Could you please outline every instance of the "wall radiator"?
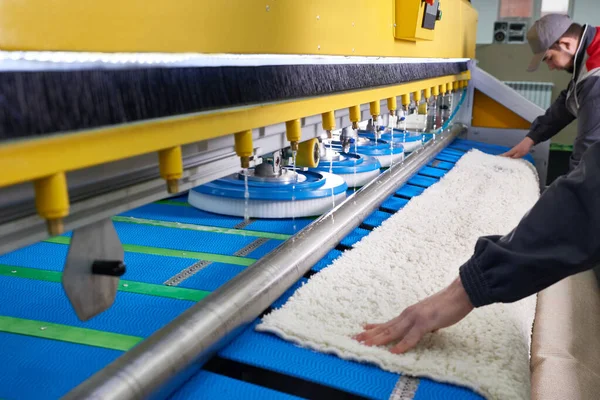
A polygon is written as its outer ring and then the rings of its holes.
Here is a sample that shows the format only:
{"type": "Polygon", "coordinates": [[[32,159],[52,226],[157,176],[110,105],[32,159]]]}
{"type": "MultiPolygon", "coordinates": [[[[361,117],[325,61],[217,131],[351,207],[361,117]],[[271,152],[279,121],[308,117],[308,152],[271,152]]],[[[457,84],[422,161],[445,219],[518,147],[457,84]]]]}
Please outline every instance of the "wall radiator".
{"type": "Polygon", "coordinates": [[[552,99],[552,94],[554,83],[544,82],[509,81],[503,81],[503,83],[507,85],[538,106],[545,110],[550,107],[552,99]]]}

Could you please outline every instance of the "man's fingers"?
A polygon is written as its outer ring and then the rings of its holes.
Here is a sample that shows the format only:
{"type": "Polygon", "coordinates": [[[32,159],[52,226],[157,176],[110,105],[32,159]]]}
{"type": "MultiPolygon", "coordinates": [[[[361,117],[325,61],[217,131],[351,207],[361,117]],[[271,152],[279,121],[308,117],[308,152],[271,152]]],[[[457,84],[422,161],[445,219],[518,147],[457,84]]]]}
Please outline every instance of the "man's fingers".
{"type": "Polygon", "coordinates": [[[374,346],[385,345],[393,341],[401,339],[411,328],[413,324],[414,319],[410,317],[405,317],[400,319],[391,324],[386,324],[386,326],[380,328],[378,333],[369,339],[364,342],[367,346],[374,346]]]}
{"type": "Polygon", "coordinates": [[[402,339],[398,344],[393,347],[390,351],[395,354],[402,354],[416,346],[423,336],[424,332],[415,325],[414,325],[406,335],[402,339]]]}
{"type": "Polygon", "coordinates": [[[501,155],[501,156],[506,157],[511,157],[515,154],[515,150],[513,149],[510,150],[502,154],[501,155]]]}
{"type": "Polygon", "coordinates": [[[361,333],[354,336],[353,339],[358,340],[356,341],[362,342],[366,341],[380,333],[380,332],[386,324],[366,324],[364,327],[364,331],[361,333]]]}

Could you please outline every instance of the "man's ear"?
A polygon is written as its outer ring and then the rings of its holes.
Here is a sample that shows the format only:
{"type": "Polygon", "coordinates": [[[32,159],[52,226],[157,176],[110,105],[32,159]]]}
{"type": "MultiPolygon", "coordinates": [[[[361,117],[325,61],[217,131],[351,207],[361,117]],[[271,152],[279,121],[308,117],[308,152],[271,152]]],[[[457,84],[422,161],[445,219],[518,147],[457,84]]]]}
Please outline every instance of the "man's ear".
{"type": "Polygon", "coordinates": [[[573,54],[576,50],[578,44],[576,39],[572,38],[563,38],[559,39],[558,43],[562,49],[568,52],[573,54]]]}

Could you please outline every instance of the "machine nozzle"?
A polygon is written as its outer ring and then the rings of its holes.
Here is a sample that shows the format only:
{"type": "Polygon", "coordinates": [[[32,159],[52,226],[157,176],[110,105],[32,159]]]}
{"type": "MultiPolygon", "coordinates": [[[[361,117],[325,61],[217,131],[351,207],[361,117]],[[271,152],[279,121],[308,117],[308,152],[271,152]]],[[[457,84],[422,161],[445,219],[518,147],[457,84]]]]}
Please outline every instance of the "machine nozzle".
{"type": "Polygon", "coordinates": [[[250,167],[250,157],[248,156],[243,156],[241,157],[240,158],[241,164],[241,168],[243,168],[245,169],[250,167]]]}
{"type": "Polygon", "coordinates": [[[167,189],[170,194],[174,194],[179,192],[179,180],[177,179],[171,179],[167,180],[167,189]]]}
{"type": "Polygon", "coordinates": [[[49,235],[54,236],[60,235],[64,233],[64,225],[63,220],[62,218],[58,218],[56,219],[49,219],[45,222],[47,222],[47,230],[49,234],[49,235]]]}
{"type": "Polygon", "coordinates": [[[250,159],[253,154],[252,131],[248,129],[247,131],[239,132],[234,135],[235,141],[235,149],[236,153],[240,158],[241,164],[241,168],[246,169],[250,167],[250,159]]]}

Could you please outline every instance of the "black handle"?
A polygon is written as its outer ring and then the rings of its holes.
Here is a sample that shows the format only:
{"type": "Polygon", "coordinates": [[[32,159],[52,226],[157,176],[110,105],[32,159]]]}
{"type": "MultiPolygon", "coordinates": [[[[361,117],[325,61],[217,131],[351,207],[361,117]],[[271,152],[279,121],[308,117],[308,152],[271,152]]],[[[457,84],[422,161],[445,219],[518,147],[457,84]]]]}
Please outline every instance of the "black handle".
{"type": "Polygon", "coordinates": [[[120,261],[96,260],[92,265],[92,274],[103,275],[114,276],[118,277],[123,275],[126,271],[126,267],[124,263],[120,261]]]}

